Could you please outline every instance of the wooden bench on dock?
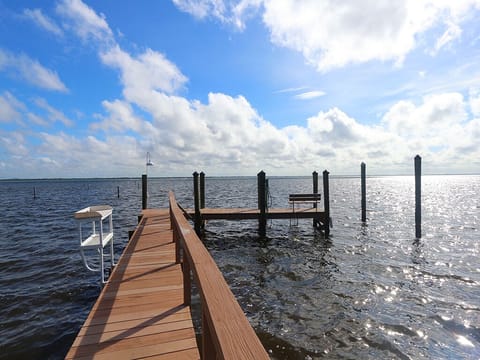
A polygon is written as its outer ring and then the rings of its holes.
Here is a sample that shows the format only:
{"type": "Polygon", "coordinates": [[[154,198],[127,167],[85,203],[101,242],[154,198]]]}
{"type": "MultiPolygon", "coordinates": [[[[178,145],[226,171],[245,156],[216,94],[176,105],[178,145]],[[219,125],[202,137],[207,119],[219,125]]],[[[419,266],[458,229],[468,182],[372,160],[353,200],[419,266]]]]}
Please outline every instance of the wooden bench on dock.
{"type": "Polygon", "coordinates": [[[321,194],[315,193],[311,193],[309,194],[290,194],[289,197],[289,201],[292,205],[292,211],[295,212],[295,204],[304,203],[308,203],[312,204],[314,208],[318,208],[318,203],[321,199],[321,194]]]}

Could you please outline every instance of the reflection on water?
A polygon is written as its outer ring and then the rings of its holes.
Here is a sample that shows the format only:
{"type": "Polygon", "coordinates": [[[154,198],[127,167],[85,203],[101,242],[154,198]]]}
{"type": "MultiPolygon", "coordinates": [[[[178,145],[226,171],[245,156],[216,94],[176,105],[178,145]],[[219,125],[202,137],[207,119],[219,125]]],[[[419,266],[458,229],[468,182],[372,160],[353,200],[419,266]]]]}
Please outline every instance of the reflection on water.
{"type": "MultiPolygon", "coordinates": [[[[204,241],[269,353],[273,359],[362,358],[389,358],[406,359],[429,358],[480,358],[480,272],[478,235],[480,203],[479,196],[480,176],[425,176],[422,180],[423,212],[422,239],[414,239],[414,177],[380,177],[367,179],[367,224],[360,223],[360,179],[348,178],[332,178],[330,191],[333,226],[330,239],[326,239],[312,228],[311,220],[300,220],[298,226],[290,226],[288,221],[270,221],[266,239],[258,239],[255,221],[236,222],[212,221],[208,223],[204,241]]],[[[1,219],[0,276],[2,315],[0,323],[0,358],[61,358],[66,352],[100,290],[96,274],[84,272],[77,250],[78,240],[72,213],[86,206],[104,203],[114,206],[116,253],[120,253],[127,240],[128,231],[134,228],[141,201],[139,180],[101,180],[22,182],[0,182],[0,200],[4,206],[1,219]],[[32,186],[36,188],[38,199],[32,200],[32,186]],[[122,195],[117,199],[117,185],[122,195]]],[[[206,206],[256,207],[256,178],[207,178],[206,206]]],[[[149,183],[150,207],[166,207],[168,190],[174,189],[182,207],[193,207],[192,179],[154,179],[149,183]]],[[[288,193],[311,192],[311,178],[270,178],[271,207],[288,207],[288,193]]]]}

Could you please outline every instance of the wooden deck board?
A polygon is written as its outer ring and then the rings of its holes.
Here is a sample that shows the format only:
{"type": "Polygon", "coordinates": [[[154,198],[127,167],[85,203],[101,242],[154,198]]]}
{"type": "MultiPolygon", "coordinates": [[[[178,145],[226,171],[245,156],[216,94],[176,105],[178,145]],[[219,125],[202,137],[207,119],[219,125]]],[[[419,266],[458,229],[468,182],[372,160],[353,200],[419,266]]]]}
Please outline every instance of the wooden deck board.
{"type": "Polygon", "coordinates": [[[189,307],[183,304],[183,281],[181,267],[175,263],[175,249],[172,232],[170,226],[168,210],[147,210],[135,233],[125,249],[107,284],[102,291],[67,355],[65,359],[129,359],[134,358],[157,359],[200,359],[189,307]]]}

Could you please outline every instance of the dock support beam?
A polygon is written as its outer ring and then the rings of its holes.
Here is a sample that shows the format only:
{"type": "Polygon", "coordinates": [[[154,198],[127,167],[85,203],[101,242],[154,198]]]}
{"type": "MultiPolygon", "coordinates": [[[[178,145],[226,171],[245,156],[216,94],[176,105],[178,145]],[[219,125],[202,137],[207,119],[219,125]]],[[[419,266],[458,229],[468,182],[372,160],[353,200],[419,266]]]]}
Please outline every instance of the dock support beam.
{"type": "Polygon", "coordinates": [[[329,172],[326,170],[324,170],[323,175],[323,180],[324,202],[324,206],[325,218],[324,229],[325,237],[329,238],[330,228],[330,214],[329,193],[329,172]]]}
{"type": "Polygon", "coordinates": [[[266,235],[266,178],[266,174],[262,169],[257,175],[258,197],[258,207],[260,211],[259,222],[259,233],[260,237],[265,237],[266,235]]]}
{"type": "Polygon", "coordinates": [[[421,157],[417,154],[414,159],[415,181],[415,235],[417,239],[421,238],[421,157]]]}
{"type": "Polygon", "coordinates": [[[361,220],[362,222],[366,222],[366,165],[363,161],[361,164],[361,220]]]}
{"type": "Polygon", "coordinates": [[[199,176],[198,172],[195,171],[193,174],[194,190],[194,208],[195,212],[194,223],[195,232],[196,232],[199,237],[201,233],[201,223],[200,202],[200,197],[199,180],[199,176]]]}
{"type": "Polygon", "coordinates": [[[147,209],[147,176],[148,175],[144,174],[142,176],[142,210],[147,209]]]}

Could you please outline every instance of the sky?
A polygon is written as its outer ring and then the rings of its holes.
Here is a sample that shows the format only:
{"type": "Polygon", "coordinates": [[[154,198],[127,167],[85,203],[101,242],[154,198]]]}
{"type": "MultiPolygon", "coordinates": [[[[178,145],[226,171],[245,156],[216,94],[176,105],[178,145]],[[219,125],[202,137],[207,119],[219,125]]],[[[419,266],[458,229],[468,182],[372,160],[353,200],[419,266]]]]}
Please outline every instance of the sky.
{"type": "Polygon", "coordinates": [[[101,0],[0,0],[0,178],[136,177],[145,172],[147,152],[155,166],[148,167],[148,176],[189,176],[194,171],[203,171],[209,176],[255,175],[262,169],[269,175],[307,175],[328,169],[333,176],[359,174],[361,161],[367,163],[367,174],[413,174],[413,157],[421,154],[424,174],[480,174],[480,0],[380,0],[376,1],[290,0],[165,0],[134,1],[101,0]]]}

